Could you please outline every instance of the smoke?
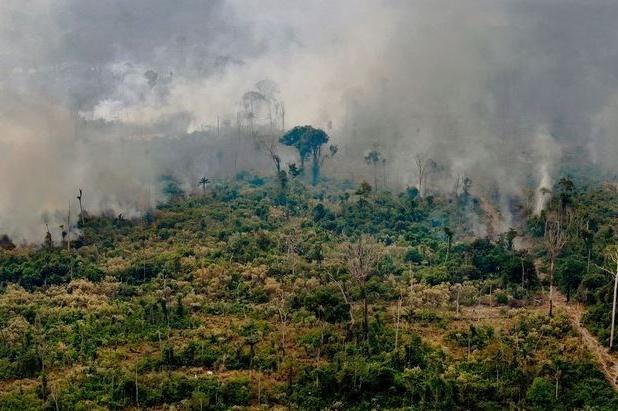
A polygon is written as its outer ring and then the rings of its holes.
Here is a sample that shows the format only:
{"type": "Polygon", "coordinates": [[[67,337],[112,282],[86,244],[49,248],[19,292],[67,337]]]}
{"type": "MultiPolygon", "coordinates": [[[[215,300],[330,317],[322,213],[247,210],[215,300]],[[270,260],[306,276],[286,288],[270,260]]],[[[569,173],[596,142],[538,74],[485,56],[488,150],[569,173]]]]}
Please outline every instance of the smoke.
{"type": "Polygon", "coordinates": [[[535,188],[535,206],[543,207],[541,187],[550,188],[561,167],[564,153],[575,152],[577,161],[612,168],[617,153],[615,109],[618,98],[618,5],[611,1],[539,0],[532,1],[360,0],[325,1],[273,0],[250,2],[237,0],[183,1],[5,0],[0,3],[0,231],[20,240],[41,240],[46,219],[56,226],[66,214],[69,200],[77,216],[75,195],[83,187],[85,207],[91,212],[114,210],[133,216],[161,198],[159,176],[171,174],[188,190],[193,190],[202,175],[222,177],[244,168],[263,170],[270,166],[267,156],[256,155],[246,122],[237,115],[243,111],[242,96],[266,78],[278,85],[267,98],[284,106],[286,127],[305,123],[325,128],[340,147],[338,164],[329,171],[345,177],[372,173],[363,161],[363,153],[376,144],[387,161],[389,187],[402,188],[417,181],[413,158],[417,153],[431,158],[439,165],[428,177],[428,190],[452,190],[456,177],[471,177],[474,190],[501,206],[503,219],[508,220],[510,199],[524,196],[526,186],[535,188]]]}

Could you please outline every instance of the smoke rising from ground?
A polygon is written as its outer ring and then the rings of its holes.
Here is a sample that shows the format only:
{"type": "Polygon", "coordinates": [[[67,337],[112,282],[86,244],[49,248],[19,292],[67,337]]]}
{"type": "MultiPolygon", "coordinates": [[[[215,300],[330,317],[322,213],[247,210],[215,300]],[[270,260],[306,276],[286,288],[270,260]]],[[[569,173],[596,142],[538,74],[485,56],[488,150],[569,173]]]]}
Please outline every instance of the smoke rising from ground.
{"type": "Polygon", "coordinates": [[[71,205],[76,216],[76,189],[83,188],[86,208],[93,213],[112,209],[127,215],[136,214],[161,197],[156,184],[161,174],[172,174],[188,188],[194,188],[202,175],[227,176],[240,167],[263,169],[270,166],[266,157],[252,155],[252,144],[238,144],[237,118],[242,96],[261,80],[270,79],[278,84],[277,100],[284,103],[286,128],[305,123],[325,128],[340,147],[340,163],[334,169],[345,177],[366,169],[362,154],[376,143],[388,160],[389,184],[394,189],[416,184],[414,156],[422,152],[441,166],[429,178],[434,187],[450,191],[457,176],[470,176],[476,189],[491,194],[507,209],[509,198],[524,195],[525,187],[539,188],[552,183],[566,151],[577,151],[583,160],[611,167],[618,152],[616,110],[618,99],[618,5],[610,1],[447,1],[269,0],[249,2],[239,0],[183,1],[5,0],[0,5],[0,230],[20,240],[41,240],[45,222],[71,205]]]}

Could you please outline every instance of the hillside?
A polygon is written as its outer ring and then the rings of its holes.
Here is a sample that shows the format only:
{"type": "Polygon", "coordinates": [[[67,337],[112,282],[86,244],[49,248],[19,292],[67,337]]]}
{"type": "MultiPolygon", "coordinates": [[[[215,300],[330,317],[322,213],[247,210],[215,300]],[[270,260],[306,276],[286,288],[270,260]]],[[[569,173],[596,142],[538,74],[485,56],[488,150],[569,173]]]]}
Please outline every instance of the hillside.
{"type": "MultiPolygon", "coordinates": [[[[541,238],[533,250],[514,250],[514,231],[492,241],[476,237],[475,231],[486,218],[478,200],[468,195],[419,197],[415,188],[396,195],[329,179],[314,188],[293,179],[285,189],[271,180],[244,175],[234,181],[212,183],[207,190],[187,196],[179,192],[167,203],[137,219],[83,214],[79,238],[71,242],[12,247],[0,251],[0,409],[218,409],[239,408],[348,409],[582,409],[617,409],[618,395],[605,379],[594,354],[587,349],[563,304],[557,304],[553,317],[547,317],[547,279],[537,277],[535,258],[545,261],[541,238]]],[[[557,284],[573,286],[591,308],[583,322],[598,335],[606,336],[608,322],[597,314],[607,310],[604,283],[581,277],[577,285],[564,280],[567,269],[560,265],[557,284]]],[[[610,190],[600,189],[571,195],[573,205],[593,196],[597,204],[613,204],[610,190]]],[[[615,218],[604,209],[605,221],[599,221],[599,233],[615,218]]],[[[533,237],[542,217],[530,220],[528,236],[533,237]]],[[[561,260],[577,253],[574,239],[561,260]]],[[[595,250],[612,238],[598,234],[595,250]]]]}

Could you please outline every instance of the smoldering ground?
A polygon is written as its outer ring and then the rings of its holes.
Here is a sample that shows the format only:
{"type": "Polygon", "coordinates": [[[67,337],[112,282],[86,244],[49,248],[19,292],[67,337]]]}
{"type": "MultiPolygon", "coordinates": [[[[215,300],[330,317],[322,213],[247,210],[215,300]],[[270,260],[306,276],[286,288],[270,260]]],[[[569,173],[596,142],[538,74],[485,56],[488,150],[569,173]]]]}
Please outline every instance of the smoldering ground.
{"type": "Polygon", "coordinates": [[[615,114],[618,70],[618,5],[610,1],[503,1],[473,0],[458,2],[440,0],[390,1],[242,1],[238,0],[184,1],[5,0],[0,6],[0,231],[20,240],[40,240],[44,232],[44,218],[67,208],[81,186],[85,191],[84,202],[91,213],[113,209],[131,216],[158,199],[157,180],[163,174],[172,174],[188,188],[194,188],[202,175],[230,175],[239,167],[265,171],[270,166],[266,157],[253,155],[254,145],[247,141],[239,146],[238,113],[242,111],[242,96],[264,78],[277,83],[276,99],[285,106],[285,125],[310,124],[326,129],[341,149],[334,172],[344,175],[370,173],[361,157],[375,144],[388,160],[389,186],[394,189],[416,184],[414,156],[421,153],[439,163],[441,172],[433,178],[435,189],[450,190],[457,176],[470,176],[477,191],[495,192],[498,205],[523,194],[526,188],[550,184],[561,168],[565,152],[577,151],[581,162],[592,162],[613,172],[613,159],[617,153],[615,114]]]}

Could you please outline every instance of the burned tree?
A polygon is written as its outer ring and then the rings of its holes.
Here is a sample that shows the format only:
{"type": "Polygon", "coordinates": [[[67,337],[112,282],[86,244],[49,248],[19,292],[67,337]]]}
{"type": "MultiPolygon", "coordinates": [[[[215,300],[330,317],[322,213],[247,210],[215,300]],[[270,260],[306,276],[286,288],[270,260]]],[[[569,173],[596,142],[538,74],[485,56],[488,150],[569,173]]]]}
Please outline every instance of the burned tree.
{"type": "Polygon", "coordinates": [[[422,154],[417,154],[415,158],[415,162],[417,167],[418,181],[418,188],[419,198],[423,198],[425,193],[428,174],[432,168],[436,166],[436,163],[431,159],[422,154]]]}
{"type": "Polygon", "coordinates": [[[385,191],[387,188],[387,162],[386,158],[382,158],[381,163],[382,163],[383,171],[383,185],[385,191]]]}
{"type": "Polygon", "coordinates": [[[281,189],[285,190],[288,180],[288,176],[286,171],[282,169],[281,160],[277,147],[277,143],[276,139],[272,138],[265,138],[258,141],[258,147],[266,152],[272,161],[275,168],[276,176],[279,183],[281,189]]]}
{"type": "Polygon", "coordinates": [[[445,264],[448,262],[452,245],[453,235],[454,237],[454,231],[450,228],[445,226],[443,229],[445,235],[447,239],[447,247],[445,259],[445,264]]]}
{"type": "Polygon", "coordinates": [[[0,249],[10,250],[15,249],[15,245],[8,235],[4,234],[0,236],[0,249]]]}
{"type": "Polygon", "coordinates": [[[84,213],[82,200],[83,196],[82,190],[80,187],[78,196],[76,197],[79,203],[80,211],[80,221],[83,226],[84,223],[84,213]]]}
{"type": "Polygon", "coordinates": [[[365,341],[368,339],[369,328],[368,321],[368,294],[367,285],[369,280],[374,273],[377,264],[382,255],[382,248],[371,237],[364,235],[359,238],[357,242],[345,244],[342,249],[346,256],[346,261],[347,267],[353,281],[360,287],[363,300],[363,337],[365,341]]]}
{"type": "Polygon", "coordinates": [[[53,242],[51,232],[50,232],[48,223],[46,223],[46,232],[44,241],[45,247],[49,250],[51,250],[53,247],[53,242]]]}
{"type": "Polygon", "coordinates": [[[546,249],[549,261],[549,310],[548,314],[551,318],[553,314],[553,296],[554,278],[557,259],[566,243],[568,239],[567,230],[560,218],[552,213],[547,219],[545,224],[544,241],[545,249],[546,249]]]}
{"type": "Polygon", "coordinates": [[[200,185],[202,186],[204,196],[206,193],[206,185],[210,183],[210,180],[204,176],[200,179],[199,184],[200,185]]]}
{"type": "Polygon", "coordinates": [[[374,180],[374,189],[377,193],[378,186],[377,188],[378,171],[377,173],[378,166],[382,161],[382,155],[374,145],[374,149],[365,154],[364,159],[367,164],[373,166],[374,180]]]}
{"type": "Polygon", "coordinates": [[[599,267],[604,271],[608,273],[613,276],[614,284],[613,289],[612,312],[610,330],[609,345],[610,351],[613,347],[614,335],[615,327],[616,309],[618,289],[618,245],[613,245],[608,247],[605,251],[605,257],[608,265],[611,268],[599,267]]]}

